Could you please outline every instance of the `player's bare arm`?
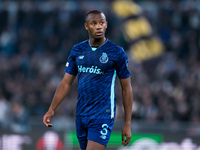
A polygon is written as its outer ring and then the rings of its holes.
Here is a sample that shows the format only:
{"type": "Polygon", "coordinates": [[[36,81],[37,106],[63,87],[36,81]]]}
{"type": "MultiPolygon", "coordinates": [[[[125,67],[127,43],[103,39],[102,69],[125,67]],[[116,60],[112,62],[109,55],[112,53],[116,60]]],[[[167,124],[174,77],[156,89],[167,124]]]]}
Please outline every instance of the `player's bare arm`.
{"type": "Polygon", "coordinates": [[[75,78],[76,77],[67,73],[66,72],[62,80],[58,86],[54,96],[51,104],[48,111],[47,112],[44,116],[43,118],[43,122],[47,127],[51,127],[53,126],[50,122],[54,114],[55,109],[56,109],[66,96],[69,90],[71,85],[73,82],[75,78]]]}
{"type": "Polygon", "coordinates": [[[131,84],[130,77],[129,77],[125,79],[120,79],[120,82],[122,89],[123,104],[125,113],[125,123],[124,127],[122,131],[122,143],[125,147],[130,141],[131,137],[131,123],[132,107],[133,102],[132,89],[131,84]]]}

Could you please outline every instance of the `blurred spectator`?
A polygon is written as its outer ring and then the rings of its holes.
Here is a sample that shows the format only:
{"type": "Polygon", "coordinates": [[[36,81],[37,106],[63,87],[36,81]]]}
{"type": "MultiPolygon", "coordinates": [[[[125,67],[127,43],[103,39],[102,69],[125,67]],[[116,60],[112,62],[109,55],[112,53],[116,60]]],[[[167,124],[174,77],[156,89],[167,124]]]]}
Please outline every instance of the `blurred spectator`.
{"type": "Polygon", "coordinates": [[[9,114],[10,109],[10,105],[8,101],[7,100],[0,97],[0,127],[4,128],[4,129],[8,127],[9,126],[10,118],[9,116],[10,112],[9,114]]]}
{"type": "Polygon", "coordinates": [[[19,103],[13,102],[12,105],[11,116],[11,120],[10,124],[12,128],[13,131],[16,132],[24,132],[24,133],[28,131],[29,129],[28,123],[28,119],[29,115],[27,110],[24,106],[19,103]]]}

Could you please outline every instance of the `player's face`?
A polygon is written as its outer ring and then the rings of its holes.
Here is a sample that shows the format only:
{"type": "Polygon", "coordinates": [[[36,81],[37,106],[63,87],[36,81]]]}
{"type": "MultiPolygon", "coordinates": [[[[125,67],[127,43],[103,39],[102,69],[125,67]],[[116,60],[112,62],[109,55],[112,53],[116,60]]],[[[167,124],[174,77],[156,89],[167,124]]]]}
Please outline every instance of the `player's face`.
{"type": "Polygon", "coordinates": [[[107,23],[105,15],[102,13],[100,14],[89,14],[87,17],[87,19],[85,25],[86,30],[88,30],[89,36],[91,38],[96,39],[100,39],[105,37],[105,32],[107,27],[107,23]]]}

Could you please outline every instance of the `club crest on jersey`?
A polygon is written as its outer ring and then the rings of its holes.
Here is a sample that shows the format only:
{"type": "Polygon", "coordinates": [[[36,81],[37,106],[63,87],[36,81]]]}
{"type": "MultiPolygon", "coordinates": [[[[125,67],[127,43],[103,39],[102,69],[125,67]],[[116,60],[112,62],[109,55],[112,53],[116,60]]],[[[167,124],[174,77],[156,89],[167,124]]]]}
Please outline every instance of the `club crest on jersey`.
{"type": "Polygon", "coordinates": [[[99,59],[100,62],[103,63],[107,63],[109,59],[106,53],[102,53],[102,55],[99,59]]]}

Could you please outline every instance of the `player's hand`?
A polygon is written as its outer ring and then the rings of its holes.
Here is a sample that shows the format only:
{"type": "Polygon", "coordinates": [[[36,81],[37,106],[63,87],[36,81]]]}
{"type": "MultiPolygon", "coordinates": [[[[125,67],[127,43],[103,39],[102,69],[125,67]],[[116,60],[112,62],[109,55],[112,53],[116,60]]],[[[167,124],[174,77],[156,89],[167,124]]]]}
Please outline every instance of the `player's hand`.
{"type": "Polygon", "coordinates": [[[122,131],[122,143],[125,147],[128,143],[129,144],[131,137],[131,130],[130,125],[126,124],[125,125],[122,131]]]}
{"type": "Polygon", "coordinates": [[[51,127],[53,126],[50,122],[54,114],[54,111],[49,111],[44,115],[43,119],[43,123],[46,125],[44,126],[51,127]]]}

